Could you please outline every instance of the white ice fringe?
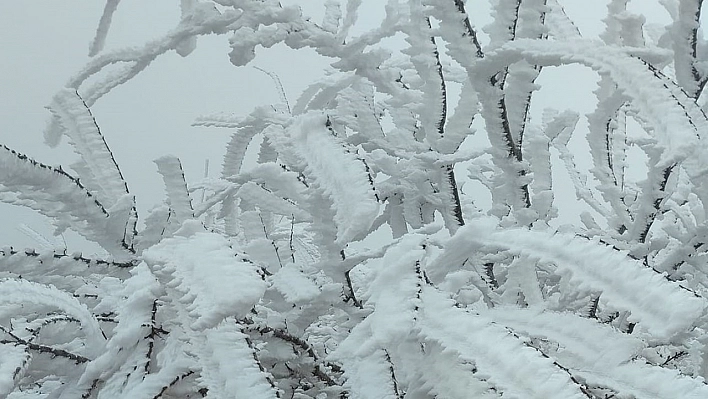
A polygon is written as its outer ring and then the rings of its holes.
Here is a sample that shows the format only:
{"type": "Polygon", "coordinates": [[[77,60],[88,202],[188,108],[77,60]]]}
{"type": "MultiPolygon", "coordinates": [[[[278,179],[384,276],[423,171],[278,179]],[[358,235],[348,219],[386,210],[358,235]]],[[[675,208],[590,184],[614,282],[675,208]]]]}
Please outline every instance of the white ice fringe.
{"type": "Polygon", "coordinates": [[[4,303],[44,305],[47,309],[58,309],[67,315],[77,319],[86,338],[86,348],[83,352],[90,357],[98,355],[105,348],[105,341],[103,333],[97,320],[85,305],[69,294],[54,287],[16,279],[5,279],[0,281],[0,297],[4,303]]]}
{"type": "Polygon", "coordinates": [[[131,256],[124,246],[125,235],[127,222],[133,205],[132,197],[124,195],[118,199],[113,207],[108,209],[88,190],[80,182],[61,169],[42,164],[31,159],[0,144],[0,200],[7,203],[24,206],[38,211],[46,216],[54,219],[54,224],[60,233],[69,226],[87,239],[98,243],[118,261],[128,260],[131,256]]]}
{"type": "Polygon", "coordinates": [[[127,187],[115,160],[102,135],[97,124],[88,107],[75,91],[71,89],[63,89],[54,97],[49,109],[62,127],[62,133],[69,137],[70,143],[81,157],[80,170],[79,176],[83,184],[93,192],[106,207],[111,207],[118,201],[121,196],[128,193],[127,187]]]}
{"type": "Polygon", "coordinates": [[[649,333],[653,339],[669,340],[677,334],[689,329],[705,312],[706,302],[678,285],[667,280],[661,275],[643,266],[641,262],[630,258],[625,254],[601,243],[558,233],[534,231],[521,228],[507,229],[496,229],[493,225],[479,221],[474,221],[461,229],[446,245],[445,252],[434,262],[440,267],[445,268],[458,266],[473,251],[481,249],[491,252],[505,251],[513,254],[526,256],[539,262],[552,263],[556,268],[556,273],[569,279],[569,283],[588,291],[602,292],[602,297],[609,306],[631,311],[630,321],[638,323],[638,327],[649,333]]]}
{"type": "Polygon", "coordinates": [[[0,344],[0,394],[4,397],[12,391],[15,387],[15,379],[21,378],[25,371],[29,362],[29,354],[22,345],[15,345],[10,343],[0,344]]]}
{"type": "Polygon", "coordinates": [[[194,217],[194,213],[189,196],[184,174],[180,160],[174,156],[163,156],[154,161],[158,168],[159,173],[163,176],[163,180],[165,184],[167,193],[167,200],[171,208],[175,213],[178,222],[182,222],[194,217]]]}
{"type": "Polygon", "coordinates": [[[202,361],[201,380],[209,388],[209,397],[220,398],[278,398],[277,391],[269,382],[270,374],[261,370],[254,355],[254,349],[249,346],[249,337],[240,331],[237,325],[232,322],[223,322],[217,326],[205,331],[205,338],[199,352],[202,361]]]}
{"type": "Polygon", "coordinates": [[[342,245],[367,232],[378,214],[379,208],[373,188],[370,183],[366,165],[333,136],[326,126],[326,118],[322,113],[312,112],[302,116],[288,129],[295,155],[304,163],[306,175],[313,180],[333,203],[335,215],[334,220],[337,227],[336,243],[342,245]]]}
{"type": "Polygon", "coordinates": [[[453,350],[458,353],[461,361],[474,362],[479,369],[475,377],[486,380],[503,391],[505,396],[529,399],[576,399],[587,398],[578,385],[571,380],[571,376],[561,368],[556,366],[550,358],[544,357],[536,350],[527,346],[520,340],[509,334],[507,330],[485,318],[477,316],[457,307],[446,295],[431,287],[422,287],[421,298],[423,305],[419,325],[421,329],[421,335],[438,342],[448,350],[453,350]]]}
{"type": "Polygon", "coordinates": [[[190,320],[184,322],[196,331],[216,325],[227,316],[244,317],[263,295],[266,285],[258,273],[258,266],[242,258],[237,257],[226,238],[218,234],[205,232],[199,221],[187,221],[174,237],[166,239],[144,252],[144,260],[154,269],[159,277],[169,288],[170,295],[175,297],[189,316],[190,320]]]}

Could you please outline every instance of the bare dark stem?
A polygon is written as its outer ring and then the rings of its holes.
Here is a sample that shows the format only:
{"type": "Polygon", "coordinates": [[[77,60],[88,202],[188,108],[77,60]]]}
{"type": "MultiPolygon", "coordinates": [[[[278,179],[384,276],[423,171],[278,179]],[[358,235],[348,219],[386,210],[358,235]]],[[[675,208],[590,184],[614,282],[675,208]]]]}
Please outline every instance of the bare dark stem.
{"type": "Polygon", "coordinates": [[[90,361],[90,359],[80,355],[72,353],[62,349],[54,348],[49,346],[32,343],[19,337],[4,327],[0,326],[0,330],[12,338],[12,340],[0,340],[0,344],[8,344],[23,345],[32,350],[42,353],[49,354],[55,357],[60,357],[67,358],[74,361],[77,364],[85,363],[90,361]]]}
{"type": "MultiPolygon", "coordinates": [[[[191,375],[194,374],[194,371],[190,371],[178,376],[177,376],[167,385],[162,387],[161,391],[151,399],[157,399],[161,398],[164,393],[171,387],[177,384],[178,382],[191,375]]],[[[203,394],[204,397],[206,392],[206,390],[203,394]]],[[[200,389],[200,393],[202,393],[201,391],[200,389]]]]}
{"type": "Polygon", "coordinates": [[[356,297],[353,286],[350,276],[350,271],[352,270],[348,270],[343,274],[345,274],[345,278],[347,285],[348,292],[345,298],[345,302],[351,299],[353,303],[357,308],[362,309],[363,309],[363,307],[361,303],[356,297]]]}

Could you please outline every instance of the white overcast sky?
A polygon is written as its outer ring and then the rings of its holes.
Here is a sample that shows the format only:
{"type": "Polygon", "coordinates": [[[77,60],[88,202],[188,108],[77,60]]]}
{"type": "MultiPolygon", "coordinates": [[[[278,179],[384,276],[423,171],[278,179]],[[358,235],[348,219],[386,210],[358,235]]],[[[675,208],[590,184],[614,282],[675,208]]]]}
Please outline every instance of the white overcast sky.
{"type": "MultiPolygon", "coordinates": [[[[225,144],[231,131],[190,127],[190,123],[198,116],[215,112],[248,113],[254,106],[279,102],[278,92],[268,76],[250,67],[236,68],[228,62],[227,36],[201,38],[197,50],[186,59],[171,53],[162,56],[133,80],[119,87],[98,102],[91,110],[119,164],[132,192],[136,195],[141,215],[163,198],[162,182],[152,161],[166,153],[181,157],[188,180],[194,182],[202,176],[205,160],[209,160],[211,177],[219,174],[225,144]]],[[[0,142],[39,161],[54,165],[69,165],[75,157],[64,143],[59,149],[50,149],[43,144],[42,132],[48,116],[44,107],[59,88],[88,61],[88,48],[105,3],[99,0],[4,0],[0,14],[0,142]]],[[[175,25],[179,18],[179,0],[122,0],[115,14],[104,51],[141,44],[152,38],[159,37],[175,25]]],[[[323,72],[329,61],[308,50],[293,51],[281,46],[260,51],[252,64],[279,74],[291,102],[323,72]]],[[[542,94],[550,106],[567,103],[568,99],[556,94],[577,90],[577,96],[571,93],[580,113],[592,112],[594,78],[591,72],[576,68],[564,72],[574,83],[571,87],[565,79],[542,79],[542,94]],[[586,86],[574,84],[581,80],[589,82],[586,86]]],[[[12,245],[20,248],[40,245],[18,230],[18,224],[25,224],[51,240],[51,229],[47,221],[30,211],[3,204],[0,208],[0,245],[12,245]]],[[[606,13],[607,0],[559,0],[586,38],[597,37],[604,27],[599,22],[606,13]]],[[[386,2],[382,0],[365,0],[357,32],[378,24],[386,2]]],[[[478,28],[489,20],[488,0],[467,0],[467,9],[478,28]]],[[[655,0],[635,0],[630,2],[630,8],[645,10],[658,22],[667,22],[668,16],[655,0]]],[[[319,21],[323,13],[323,0],[303,0],[304,12],[319,21]]],[[[282,4],[299,3],[289,0],[282,4]]]]}

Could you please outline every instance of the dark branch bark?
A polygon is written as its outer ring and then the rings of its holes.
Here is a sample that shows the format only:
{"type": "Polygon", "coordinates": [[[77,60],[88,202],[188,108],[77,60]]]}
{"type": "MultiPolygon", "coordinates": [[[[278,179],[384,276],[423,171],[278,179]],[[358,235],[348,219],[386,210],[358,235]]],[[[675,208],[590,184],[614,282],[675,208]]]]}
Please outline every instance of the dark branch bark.
{"type": "Polygon", "coordinates": [[[660,211],[662,202],[666,195],[665,190],[672,171],[676,165],[675,164],[668,167],[663,170],[662,180],[660,181],[659,188],[659,195],[654,200],[654,210],[649,216],[644,228],[640,234],[638,240],[642,243],[646,242],[649,231],[655,220],[660,211]]]}
{"type": "Polygon", "coordinates": [[[397,399],[403,399],[404,395],[400,392],[398,386],[398,382],[396,376],[393,362],[388,351],[384,350],[386,361],[388,362],[389,366],[390,373],[391,379],[393,386],[394,394],[397,399]]]}
{"type": "MultiPolygon", "coordinates": [[[[175,385],[180,381],[185,378],[195,373],[193,372],[195,371],[190,371],[178,376],[177,376],[167,385],[163,387],[159,393],[152,398],[153,399],[157,399],[161,398],[164,393],[171,387],[175,385]]],[[[199,393],[203,395],[201,396],[206,396],[206,388],[204,388],[204,391],[200,390],[199,393]]]]}
{"type": "Polygon", "coordinates": [[[356,297],[353,286],[350,276],[350,271],[352,270],[348,270],[343,274],[345,274],[345,278],[347,285],[347,289],[348,291],[345,296],[345,302],[349,301],[351,299],[354,305],[355,306],[360,309],[364,309],[362,304],[356,297]]]}
{"type": "MultiPolygon", "coordinates": [[[[52,258],[59,259],[70,257],[77,261],[84,263],[89,267],[93,265],[102,265],[120,268],[131,268],[137,265],[137,260],[133,260],[128,262],[120,262],[108,261],[101,259],[94,259],[85,257],[79,253],[75,254],[59,254],[55,253],[52,258]]],[[[20,252],[12,248],[8,251],[4,250],[0,250],[0,256],[9,256],[19,254],[23,254],[29,257],[38,257],[41,255],[33,250],[20,252]]],[[[43,261],[39,260],[40,264],[43,261]]]]}
{"type": "Polygon", "coordinates": [[[17,344],[26,346],[29,349],[42,353],[49,354],[55,357],[63,357],[72,360],[77,364],[85,363],[90,361],[90,359],[80,355],[69,352],[65,350],[37,344],[27,341],[8,333],[10,335],[14,338],[11,340],[0,340],[0,344],[17,344]]]}
{"type": "Polygon", "coordinates": [[[454,0],[455,5],[460,13],[464,15],[463,23],[465,32],[464,35],[470,38],[476,50],[476,56],[483,59],[484,55],[476,33],[470,22],[467,14],[465,9],[465,5],[463,0],[454,0]]]}

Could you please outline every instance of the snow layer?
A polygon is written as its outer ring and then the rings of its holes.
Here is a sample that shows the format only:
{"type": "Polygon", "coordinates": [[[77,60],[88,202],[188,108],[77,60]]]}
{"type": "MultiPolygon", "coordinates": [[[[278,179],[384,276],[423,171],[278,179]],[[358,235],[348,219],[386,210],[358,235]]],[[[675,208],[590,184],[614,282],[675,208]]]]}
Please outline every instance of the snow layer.
{"type": "Polygon", "coordinates": [[[390,371],[385,359],[383,351],[379,350],[355,363],[346,370],[347,383],[351,388],[351,399],[367,399],[371,398],[380,399],[396,399],[400,398],[395,393],[390,371]]]}
{"type": "Polygon", "coordinates": [[[16,279],[5,279],[0,281],[0,296],[4,302],[21,304],[30,303],[45,306],[49,309],[58,309],[67,315],[77,319],[81,325],[81,329],[86,338],[86,346],[83,352],[88,356],[95,356],[103,350],[105,346],[104,336],[97,320],[85,305],[69,294],[54,287],[16,279]]]}
{"type": "Polygon", "coordinates": [[[518,339],[509,334],[507,330],[485,318],[476,316],[456,307],[453,301],[444,294],[432,288],[424,287],[420,296],[424,304],[422,308],[423,316],[420,321],[421,335],[438,342],[449,350],[453,350],[459,353],[460,359],[474,362],[478,368],[477,378],[485,379],[502,390],[506,397],[523,399],[558,399],[587,398],[578,385],[571,380],[571,376],[548,357],[544,357],[534,349],[526,346],[518,339]]]}
{"type": "Polygon", "coordinates": [[[638,398],[674,398],[679,391],[682,398],[704,398],[708,396],[708,388],[702,378],[692,378],[681,374],[677,371],[647,364],[643,361],[634,361],[646,344],[639,336],[625,334],[607,325],[570,313],[561,313],[530,308],[500,307],[481,313],[479,316],[502,325],[521,335],[543,339],[559,344],[559,350],[550,355],[558,362],[591,385],[604,386],[625,394],[631,394],[638,398]]]}
{"type": "Polygon", "coordinates": [[[107,0],[94,38],[89,47],[89,56],[94,56],[103,50],[104,45],[109,31],[113,15],[119,4],[120,0],[107,0]]]}
{"type": "Polygon", "coordinates": [[[300,222],[305,221],[309,221],[313,218],[299,207],[292,201],[276,195],[268,189],[252,182],[247,182],[238,189],[237,195],[241,200],[257,206],[261,210],[271,212],[288,217],[294,217],[296,221],[300,222]]]}
{"type": "Polygon", "coordinates": [[[116,204],[119,198],[128,193],[127,186],[112,154],[91,112],[76,91],[69,89],[64,89],[56,94],[49,108],[54,116],[58,119],[64,134],[68,136],[71,144],[82,159],[80,176],[85,185],[94,193],[105,206],[110,207],[116,204]]]}
{"type": "Polygon", "coordinates": [[[20,345],[6,344],[0,344],[0,396],[4,397],[14,389],[15,385],[14,377],[21,375],[29,356],[24,347],[20,345]]]}
{"type": "Polygon", "coordinates": [[[116,300],[120,304],[116,310],[116,318],[118,322],[102,354],[94,360],[88,364],[81,380],[88,388],[96,378],[101,378],[105,383],[98,398],[119,397],[143,380],[144,374],[135,370],[145,370],[147,363],[151,361],[146,355],[150,350],[149,346],[154,344],[154,337],[145,339],[152,336],[151,329],[153,325],[153,307],[160,290],[159,284],[143,262],[131,270],[132,276],[126,280],[123,288],[114,295],[105,295],[97,309],[103,307],[107,310],[115,306],[116,300]]]}
{"type": "Polygon", "coordinates": [[[97,242],[106,250],[119,260],[126,260],[130,255],[123,245],[127,217],[132,206],[132,197],[124,195],[117,200],[112,208],[108,209],[89,191],[81,183],[61,169],[42,164],[31,159],[4,146],[0,147],[0,200],[7,203],[24,206],[36,210],[52,219],[59,232],[70,227],[91,241],[97,242]]]}
{"type": "Polygon", "coordinates": [[[160,279],[178,293],[179,301],[183,303],[193,320],[191,327],[196,330],[214,326],[227,316],[243,317],[262,296],[267,285],[258,274],[258,267],[251,262],[237,255],[226,238],[218,234],[205,232],[199,221],[187,221],[174,237],[166,239],[144,252],[144,258],[147,264],[153,268],[160,279]]]}
{"type": "Polygon", "coordinates": [[[300,117],[287,131],[291,136],[295,154],[305,165],[306,173],[333,202],[335,214],[334,221],[337,227],[336,243],[343,244],[367,232],[378,214],[379,206],[370,182],[366,165],[338,141],[326,127],[327,123],[326,116],[318,112],[311,112],[300,117]]]}
{"type": "Polygon", "coordinates": [[[321,292],[320,288],[309,278],[301,271],[295,263],[289,263],[277,271],[272,277],[273,287],[283,294],[286,299],[293,303],[303,303],[315,299],[321,292]]]}
{"type": "Polygon", "coordinates": [[[603,244],[566,235],[522,229],[497,229],[493,223],[477,220],[460,229],[454,237],[447,243],[445,252],[435,262],[444,269],[460,264],[474,248],[483,248],[487,251],[503,250],[513,254],[523,254],[539,261],[555,264],[557,273],[569,279],[569,283],[580,289],[599,291],[610,306],[631,311],[630,321],[639,323],[639,327],[644,329],[656,339],[668,340],[680,332],[688,330],[705,313],[706,301],[668,281],[661,275],[645,267],[638,261],[630,258],[623,253],[603,244]]]}
{"type": "Polygon", "coordinates": [[[163,156],[154,161],[158,168],[158,171],[163,177],[167,192],[167,199],[171,209],[174,210],[177,221],[181,223],[186,220],[194,217],[194,214],[188,192],[188,190],[180,160],[174,156],[163,156]]]}
{"type": "Polygon", "coordinates": [[[604,372],[630,360],[641,352],[646,344],[638,337],[625,334],[608,325],[599,324],[596,320],[582,317],[571,313],[563,313],[547,311],[537,308],[498,307],[482,313],[480,317],[487,317],[497,323],[505,326],[518,333],[532,337],[547,339],[560,344],[563,348],[562,352],[556,354],[556,358],[566,360],[561,363],[568,367],[590,370],[594,372],[604,372]]]}
{"type": "Polygon", "coordinates": [[[263,372],[254,358],[254,349],[250,348],[248,343],[249,337],[240,331],[234,323],[223,322],[219,325],[206,331],[204,346],[201,354],[203,367],[200,379],[209,389],[208,397],[219,398],[277,398],[277,392],[267,379],[269,375],[263,372]]]}

